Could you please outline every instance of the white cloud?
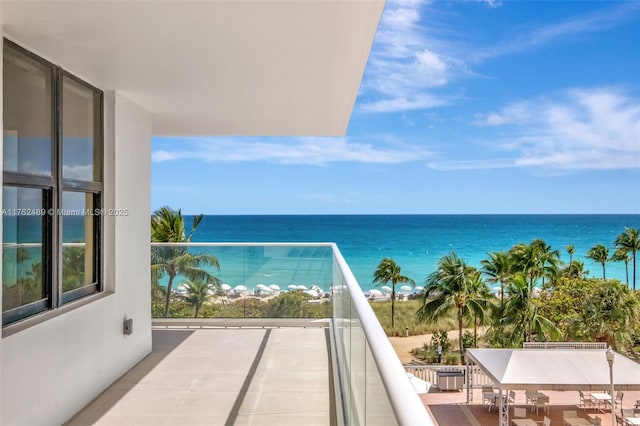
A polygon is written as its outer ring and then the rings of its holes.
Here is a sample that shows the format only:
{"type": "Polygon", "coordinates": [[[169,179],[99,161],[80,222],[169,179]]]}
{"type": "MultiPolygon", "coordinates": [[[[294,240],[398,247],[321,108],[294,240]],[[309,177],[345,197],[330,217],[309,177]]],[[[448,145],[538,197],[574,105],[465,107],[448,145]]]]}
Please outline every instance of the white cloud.
{"type": "Polygon", "coordinates": [[[213,163],[232,162],[251,162],[260,161],[283,164],[323,165],[335,162],[344,162],[392,164],[423,160],[429,157],[430,153],[422,147],[400,143],[394,141],[376,140],[375,143],[354,141],[347,138],[218,138],[183,139],[175,142],[176,148],[155,150],[152,154],[152,161],[157,162],[190,159],[213,163]]]}
{"type": "MultiPolygon", "coordinates": [[[[554,99],[535,99],[512,104],[499,111],[478,116],[475,124],[487,126],[512,126],[502,131],[512,132],[510,137],[501,136],[492,146],[503,151],[515,153],[511,161],[500,160],[497,167],[534,167],[568,171],[583,170],[640,169],[640,101],[619,89],[606,87],[591,89],[574,89],[566,91],[554,99]]],[[[435,168],[462,169],[491,168],[491,162],[457,162],[430,164],[435,168]]]]}
{"type": "Polygon", "coordinates": [[[557,40],[565,40],[574,35],[591,32],[606,31],[635,16],[640,12],[640,2],[621,2],[613,7],[573,17],[564,21],[543,26],[521,33],[491,47],[478,49],[468,57],[471,62],[479,62],[491,58],[528,50],[533,47],[553,42],[557,40]]]}
{"type": "Polygon", "coordinates": [[[360,110],[367,112],[387,112],[404,111],[422,109],[426,109],[447,104],[449,100],[425,93],[407,97],[401,96],[368,102],[364,102],[360,104],[360,110]]]}
{"type": "Polygon", "coordinates": [[[93,167],[90,163],[89,165],[63,165],[63,176],[69,179],[86,180],[91,181],[93,177],[93,167]]]}
{"type": "Polygon", "coordinates": [[[429,31],[420,24],[421,12],[428,1],[388,1],[376,37],[363,83],[361,95],[375,94],[377,99],[360,101],[357,110],[367,112],[389,112],[428,109],[446,104],[450,97],[445,95],[437,96],[431,93],[432,89],[445,86],[458,75],[467,72],[466,65],[461,61],[447,54],[448,49],[437,39],[428,35],[429,31]]]}

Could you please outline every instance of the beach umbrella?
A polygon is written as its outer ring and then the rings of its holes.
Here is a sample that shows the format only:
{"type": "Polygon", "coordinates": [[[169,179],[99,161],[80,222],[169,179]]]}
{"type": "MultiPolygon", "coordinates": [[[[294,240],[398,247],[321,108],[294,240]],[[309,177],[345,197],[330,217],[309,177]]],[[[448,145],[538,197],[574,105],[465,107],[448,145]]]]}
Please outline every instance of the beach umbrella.
{"type": "Polygon", "coordinates": [[[239,285],[233,288],[234,292],[239,294],[242,293],[246,293],[248,290],[246,286],[242,285],[239,285]]]}
{"type": "Polygon", "coordinates": [[[422,286],[416,286],[415,289],[416,292],[420,293],[424,291],[424,287],[422,286]]]}
{"type": "Polygon", "coordinates": [[[254,288],[260,292],[264,292],[271,293],[271,289],[267,286],[263,284],[259,284],[254,288]]]}
{"type": "Polygon", "coordinates": [[[392,292],[392,288],[388,286],[382,286],[381,285],[380,290],[385,293],[390,293],[392,292]]]}
{"type": "Polygon", "coordinates": [[[288,290],[296,290],[298,289],[297,285],[293,284],[287,286],[288,290]]]}
{"type": "Polygon", "coordinates": [[[220,285],[221,290],[228,292],[233,288],[228,284],[224,283],[220,285]]]}
{"type": "Polygon", "coordinates": [[[299,290],[303,290],[305,291],[309,289],[304,285],[298,285],[297,288],[299,290]]]}
{"type": "Polygon", "coordinates": [[[407,285],[404,285],[399,288],[400,293],[401,292],[407,292],[407,293],[412,291],[412,287],[411,287],[407,285]]]}
{"type": "Polygon", "coordinates": [[[369,291],[369,295],[372,296],[382,296],[382,292],[381,291],[376,289],[373,289],[369,291]]]}
{"type": "Polygon", "coordinates": [[[280,287],[276,284],[272,284],[268,286],[269,288],[270,289],[275,292],[276,291],[280,291],[280,287]]]}

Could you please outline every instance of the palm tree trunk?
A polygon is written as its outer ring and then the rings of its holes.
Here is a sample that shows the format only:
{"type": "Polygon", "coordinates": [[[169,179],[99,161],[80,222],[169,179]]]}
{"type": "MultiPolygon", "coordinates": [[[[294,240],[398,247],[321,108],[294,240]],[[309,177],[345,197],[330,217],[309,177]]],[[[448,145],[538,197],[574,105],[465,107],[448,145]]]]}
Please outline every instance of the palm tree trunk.
{"type": "Polygon", "coordinates": [[[602,266],[603,270],[603,280],[606,280],[605,264],[604,262],[603,262],[602,266]]]}
{"type": "Polygon", "coordinates": [[[629,274],[628,261],[625,260],[625,266],[626,282],[627,288],[629,285],[629,274]]]}
{"type": "Polygon", "coordinates": [[[459,342],[459,348],[461,364],[465,365],[464,354],[464,350],[462,338],[463,328],[462,308],[458,307],[457,316],[458,316],[458,320],[459,342]]]}
{"type": "Polygon", "coordinates": [[[477,315],[474,314],[474,348],[477,348],[477,315]]]}
{"type": "Polygon", "coordinates": [[[167,286],[166,296],[165,301],[164,318],[168,318],[169,316],[169,311],[171,295],[172,287],[174,276],[175,275],[169,275],[169,280],[167,286]]]}
{"type": "Polygon", "coordinates": [[[636,251],[633,251],[633,289],[635,292],[636,288],[636,251]]]}
{"type": "Polygon", "coordinates": [[[198,304],[196,304],[195,307],[194,318],[198,318],[199,312],[201,306],[198,304]]]}
{"type": "Polygon", "coordinates": [[[395,284],[392,284],[391,305],[391,315],[392,335],[395,331],[395,301],[396,297],[395,284]]]}

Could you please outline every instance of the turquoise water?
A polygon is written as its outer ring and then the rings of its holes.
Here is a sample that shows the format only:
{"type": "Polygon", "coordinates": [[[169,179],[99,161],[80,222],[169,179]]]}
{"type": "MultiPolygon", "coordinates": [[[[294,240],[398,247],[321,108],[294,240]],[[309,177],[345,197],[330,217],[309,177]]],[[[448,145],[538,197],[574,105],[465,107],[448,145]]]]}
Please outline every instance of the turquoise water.
{"type": "MultiPolygon", "coordinates": [[[[537,237],[561,252],[561,259],[566,262],[568,257],[565,247],[572,243],[575,247],[574,259],[583,261],[590,272],[589,276],[601,278],[602,267],[585,258],[586,252],[596,244],[604,244],[613,252],[614,239],[628,227],[640,228],[640,215],[298,215],[238,216],[206,216],[194,236],[193,242],[335,242],[364,290],[372,288],[372,274],[382,258],[391,256],[402,268],[403,273],[421,284],[427,275],[434,271],[440,258],[453,250],[472,266],[478,267],[488,252],[505,251],[520,242],[529,243],[537,237]]],[[[625,282],[625,264],[609,262],[606,267],[607,278],[617,278],[625,282]]],[[[630,281],[632,272],[630,264],[630,281]]]]}

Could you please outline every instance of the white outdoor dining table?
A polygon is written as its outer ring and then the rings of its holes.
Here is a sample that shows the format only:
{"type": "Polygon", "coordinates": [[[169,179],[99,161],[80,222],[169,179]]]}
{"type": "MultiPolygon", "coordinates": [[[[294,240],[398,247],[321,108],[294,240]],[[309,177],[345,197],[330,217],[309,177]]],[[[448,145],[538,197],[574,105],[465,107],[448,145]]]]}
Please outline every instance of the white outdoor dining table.
{"type": "Polygon", "coordinates": [[[626,423],[630,425],[640,425],[640,417],[629,417],[625,418],[626,423]]]}
{"type": "Polygon", "coordinates": [[[598,408],[601,412],[605,412],[604,411],[601,407],[602,402],[607,402],[611,400],[611,396],[607,393],[590,393],[591,397],[597,401],[598,408]]]}

